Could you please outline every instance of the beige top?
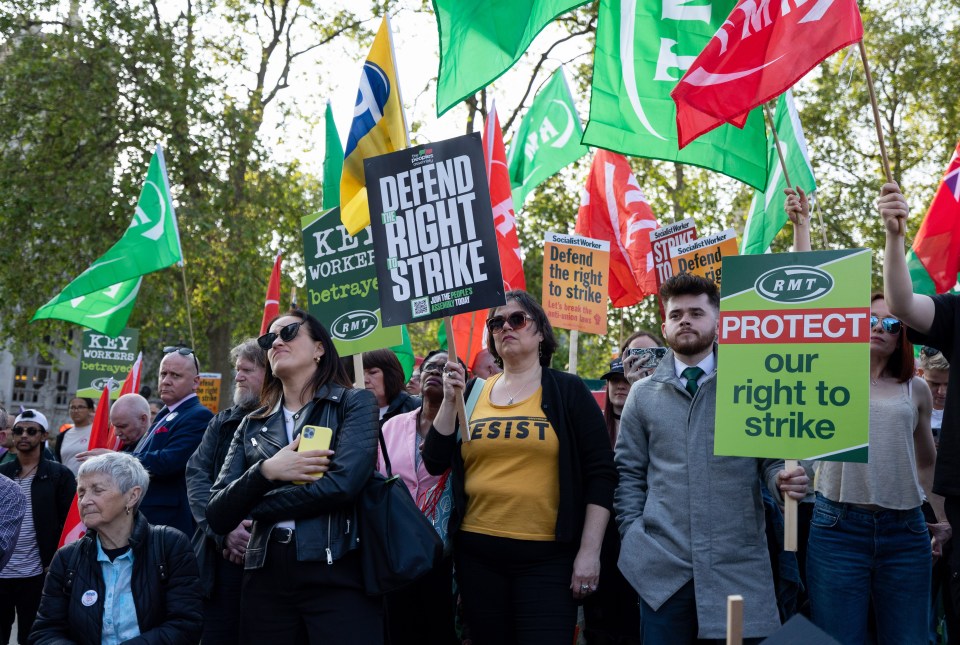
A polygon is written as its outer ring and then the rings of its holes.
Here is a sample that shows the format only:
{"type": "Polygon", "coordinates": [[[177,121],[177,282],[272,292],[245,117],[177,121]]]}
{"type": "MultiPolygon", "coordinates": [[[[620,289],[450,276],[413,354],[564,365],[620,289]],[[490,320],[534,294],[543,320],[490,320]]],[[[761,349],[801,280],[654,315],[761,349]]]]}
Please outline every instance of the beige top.
{"type": "Polygon", "coordinates": [[[901,383],[896,396],[880,398],[870,397],[869,455],[867,464],[823,461],[819,464],[816,491],[834,502],[877,506],[888,509],[905,510],[919,507],[922,502],[915,458],[914,432],[919,419],[919,412],[912,398],[912,382],[901,383]]]}

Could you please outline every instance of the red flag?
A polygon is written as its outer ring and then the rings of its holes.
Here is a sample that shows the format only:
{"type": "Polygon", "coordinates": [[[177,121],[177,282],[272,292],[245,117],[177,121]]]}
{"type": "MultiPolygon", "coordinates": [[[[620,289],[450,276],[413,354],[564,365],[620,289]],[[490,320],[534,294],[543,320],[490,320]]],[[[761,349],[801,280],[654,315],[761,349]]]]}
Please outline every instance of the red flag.
{"type": "Polygon", "coordinates": [[[610,242],[610,279],[609,294],[614,307],[624,307],[634,305],[647,295],[656,293],[657,289],[649,231],[658,227],[655,217],[625,157],[607,150],[597,149],[577,217],[576,234],[610,242]]]}
{"type": "Polygon", "coordinates": [[[268,330],[269,323],[279,315],[280,285],[280,270],[282,262],[282,255],[278,253],[272,270],[266,294],[264,306],[264,311],[261,326],[260,335],[265,334],[268,330]]]}
{"type": "Polygon", "coordinates": [[[118,396],[122,396],[126,394],[139,392],[141,383],[142,352],[140,352],[123,383],[118,396]]]}
{"type": "MultiPolygon", "coordinates": [[[[110,397],[110,384],[108,383],[103,390],[93,420],[88,449],[103,448],[115,450],[117,446],[117,440],[109,421],[110,397]]],[[[83,537],[86,528],[81,521],[78,505],[78,499],[76,493],[73,502],[69,510],[60,538],[58,548],[71,543],[83,537]]]]}
{"type": "Polygon", "coordinates": [[[485,123],[483,138],[483,148],[489,187],[503,280],[505,290],[526,289],[524,273],[517,232],[511,185],[502,134],[494,102],[485,123]]]}
{"type": "Polygon", "coordinates": [[[677,105],[678,145],[682,148],[701,135],[726,122],[742,128],[750,110],[781,94],[820,62],[838,50],[863,38],[863,28],[856,0],[786,0],[772,1],[740,0],[730,15],[670,93],[677,105]]]}
{"type": "Polygon", "coordinates": [[[913,253],[922,265],[935,285],[937,294],[950,291],[957,284],[960,271],[960,143],[958,143],[945,175],[915,238],[912,247],[913,253]]]}

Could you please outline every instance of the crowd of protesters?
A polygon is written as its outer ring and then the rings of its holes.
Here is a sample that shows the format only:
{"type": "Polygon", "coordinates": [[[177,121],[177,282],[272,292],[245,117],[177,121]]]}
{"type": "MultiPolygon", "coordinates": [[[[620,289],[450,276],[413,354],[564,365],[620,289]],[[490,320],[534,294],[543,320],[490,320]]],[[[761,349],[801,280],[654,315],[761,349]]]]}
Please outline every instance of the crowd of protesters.
{"type": "MultiPolygon", "coordinates": [[[[950,379],[950,363],[960,359],[960,297],[914,295],[904,257],[902,223],[908,209],[897,185],[887,184],[878,203],[887,238],[883,291],[871,297],[869,464],[822,461],[786,470],[782,460],[714,456],[719,295],[713,282],[689,275],[673,276],[662,285],[663,337],[641,329],[627,337],[605,375],[605,407],[601,409],[580,377],[550,368],[558,342],[543,308],[525,291],[513,291],[487,317],[485,349],[470,368],[439,350],[428,353],[409,380],[391,350],[363,354],[363,390],[353,387],[353,362],[341,359],[326,328],[306,311],[294,309],[274,319],[265,334],[234,347],[234,405],[214,416],[197,399],[201,362],[190,347],[166,347],[160,366],[157,409],[136,393],[119,398],[109,413],[121,448],[88,450],[95,402],[83,397],[70,401],[72,426],[54,437],[41,410],[0,414],[0,645],[8,643],[15,623],[19,643],[141,643],[563,644],[579,636],[590,645],[723,642],[727,632],[726,596],[742,595],[744,642],[758,644],[798,612],[839,643],[943,643],[956,634],[959,567],[949,527],[960,520],[960,379],[950,379]],[[444,552],[430,572],[399,591],[379,596],[365,592],[358,501],[375,471],[397,477],[442,538],[444,552]],[[800,551],[784,552],[777,538],[784,498],[800,501],[800,551]],[[75,500],[85,535],[56,549],[75,500]],[[306,428],[330,428],[328,448],[298,450],[306,428]],[[916,361],[912,341],[923,345],[916,361]]],[[[795,250],[809,250],[809,208],[803,191],[788,191],[786,209],[793,223],[795,250]]]]}

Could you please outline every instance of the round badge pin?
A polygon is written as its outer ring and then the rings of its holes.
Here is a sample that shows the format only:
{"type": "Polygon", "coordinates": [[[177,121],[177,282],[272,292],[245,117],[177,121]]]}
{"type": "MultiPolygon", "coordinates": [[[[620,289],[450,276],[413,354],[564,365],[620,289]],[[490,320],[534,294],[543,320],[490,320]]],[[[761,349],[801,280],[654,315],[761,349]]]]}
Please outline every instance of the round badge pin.
{"type": "Polygon", "coordinates": [[[81,600],[82,604],[88,607],[93,605],[97,602],[98,596],[97,592],[94,590],[88,590],[83,593],[81,600]]]}

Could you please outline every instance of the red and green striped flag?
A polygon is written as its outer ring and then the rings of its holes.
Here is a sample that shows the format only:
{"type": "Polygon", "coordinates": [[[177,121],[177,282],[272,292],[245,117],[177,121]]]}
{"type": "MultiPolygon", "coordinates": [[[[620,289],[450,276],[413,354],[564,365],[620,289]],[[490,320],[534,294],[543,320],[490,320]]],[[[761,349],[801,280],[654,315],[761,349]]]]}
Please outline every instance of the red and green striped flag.
{"type": "Polygon", "coordinates": [[[929,295],[948,292],[957,285],[960,272],[960,143],[958,143],[943,179],[930,207],[923,220],[907,257],[908,265],[915,292],[929,295]]]}

